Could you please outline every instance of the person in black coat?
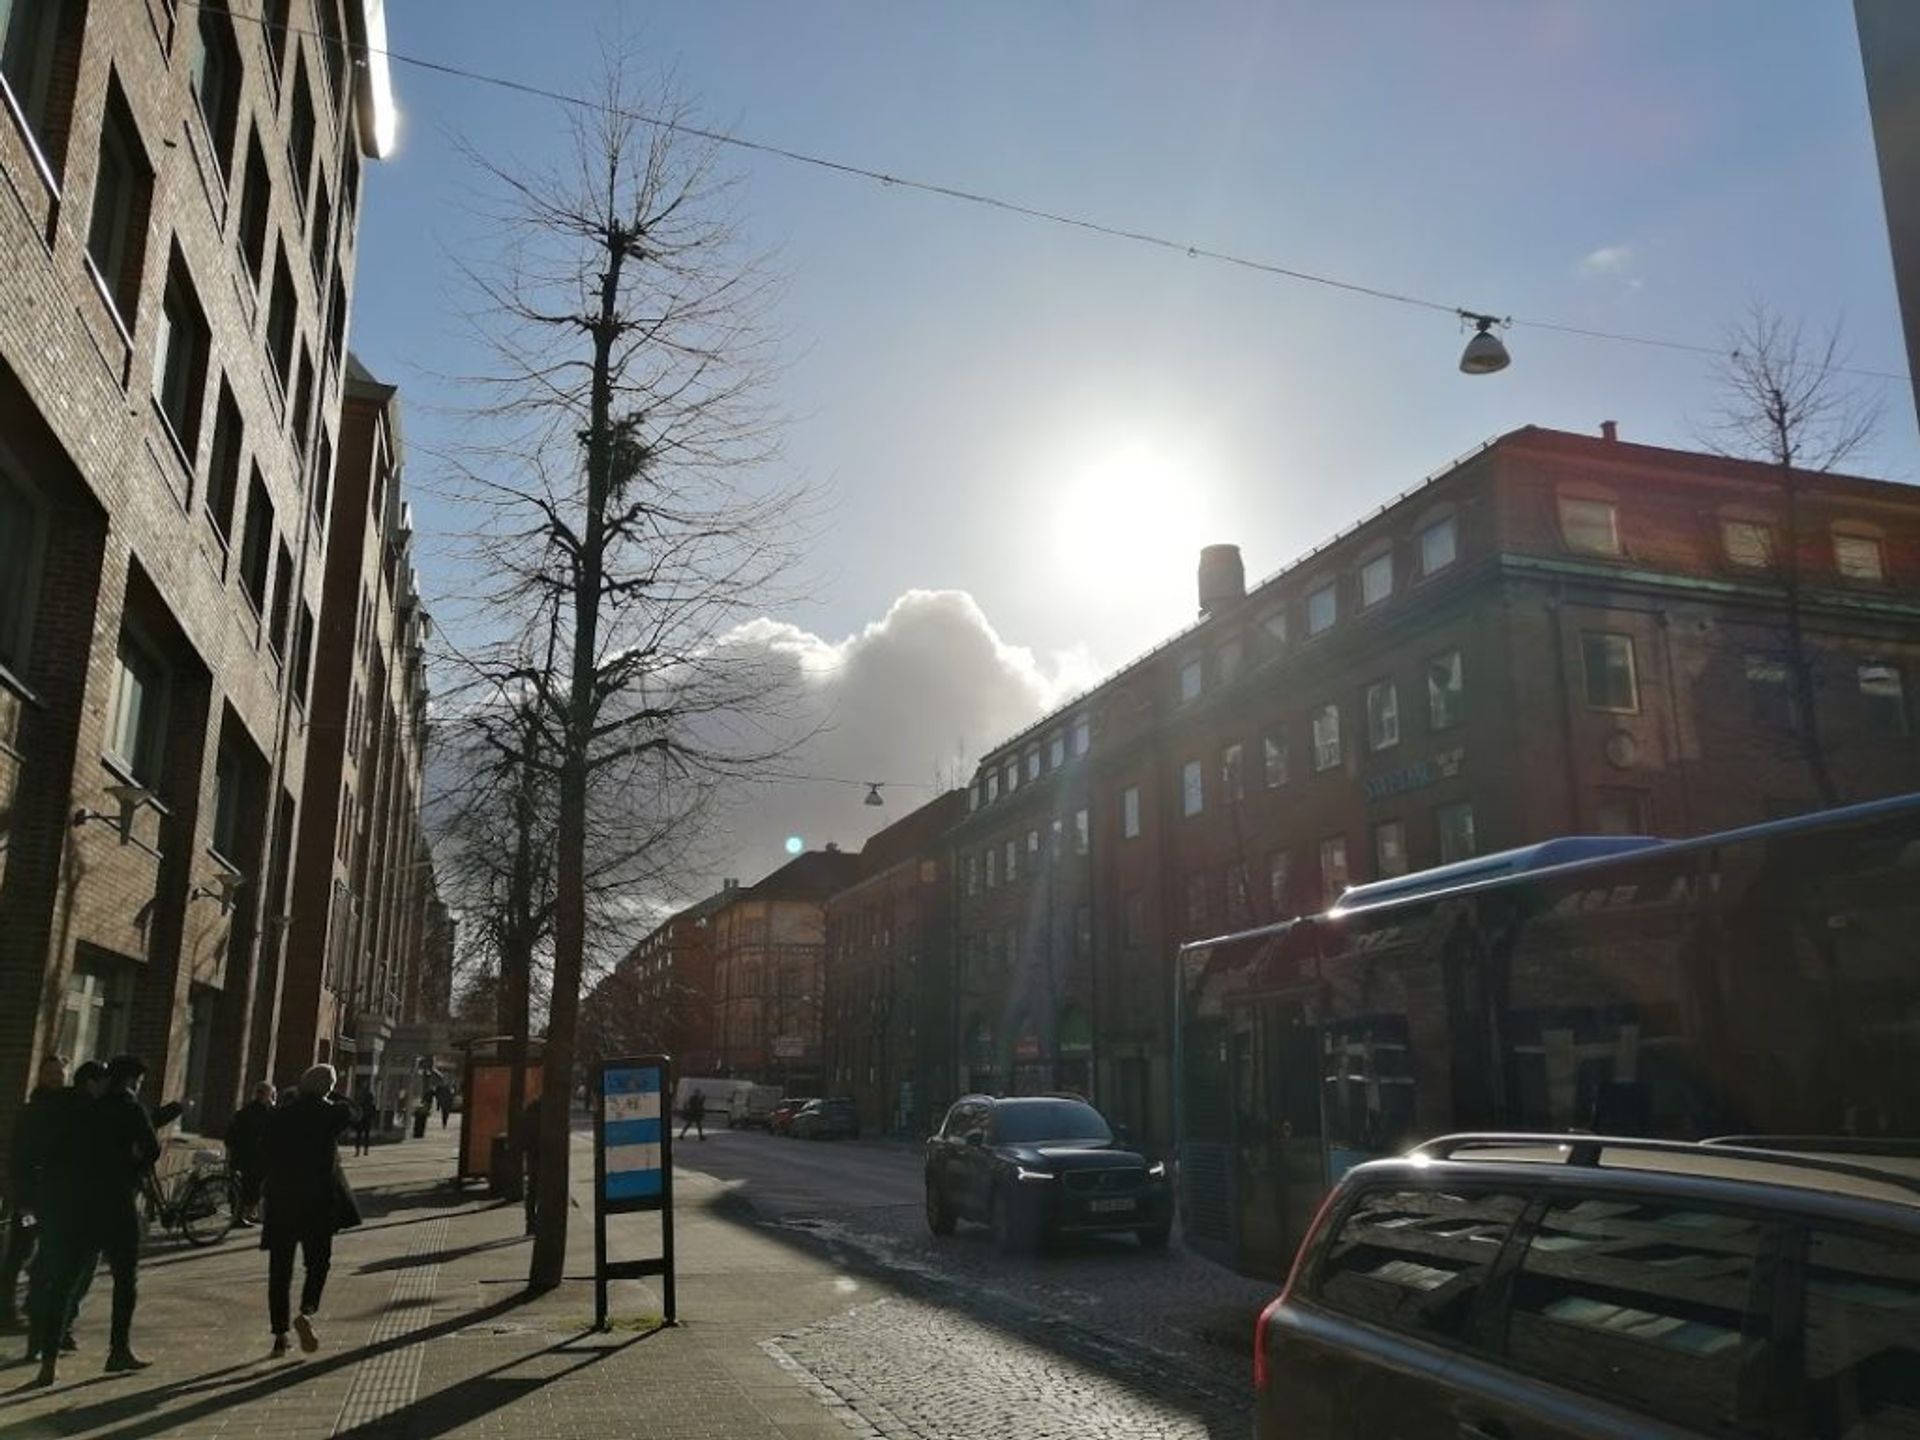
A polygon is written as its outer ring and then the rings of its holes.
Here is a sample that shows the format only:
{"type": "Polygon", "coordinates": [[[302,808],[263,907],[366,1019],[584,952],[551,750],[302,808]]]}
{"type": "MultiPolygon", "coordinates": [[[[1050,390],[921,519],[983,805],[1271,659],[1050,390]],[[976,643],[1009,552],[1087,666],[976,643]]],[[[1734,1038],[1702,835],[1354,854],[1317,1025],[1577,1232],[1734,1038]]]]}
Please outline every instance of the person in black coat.
{"type": "Polygon", "coordinates": [[[275,1357],[287,1354],[291,1283],[295,1249],[300,1250],[304,1272],[299,1312],[293,1323],[303,1351],[310,1354],[319,1347],[315,1324],[330,1265],[333,1235],[360,1222],[358,1211],[340,1166],[337,1139],[354,1124],[354,1108],[332,1096],[337,1074],[330,1065],[320,1064],[302,1074],[295,1099],[274,1109],[265,1128],[262,1166],[264,1212],[261,1247],[269,1252],[269,1313],[275,1357]]]}
{"type": "Polygon", "coordinates": [[[34,1251],[39,1229],[37,1182],[49,1135],[49,1122],[66,1088],[65,1061],[58,1055],[48,1055],[41,1060],[36,1088],[16,1116],[9,1169],[11,1210],[4,1241],[4,1254],[0,1256],[0,1331],[14,1331],[22,1326],[16,1299],[19,1275],[34,1251]]]}
{"type": "Polygon", "coordinates": [[[262,1188],[261,1171],[265,1130],[274,1107],[275,1091],[271,1084],[263,1082],[254,1087],[251,1099],[233,1115],[226,1128],[225,1141],[229,1167],[235,1178],[240,1202],[239,1224],[250,1225],[255,1222],[262,1188]]]}

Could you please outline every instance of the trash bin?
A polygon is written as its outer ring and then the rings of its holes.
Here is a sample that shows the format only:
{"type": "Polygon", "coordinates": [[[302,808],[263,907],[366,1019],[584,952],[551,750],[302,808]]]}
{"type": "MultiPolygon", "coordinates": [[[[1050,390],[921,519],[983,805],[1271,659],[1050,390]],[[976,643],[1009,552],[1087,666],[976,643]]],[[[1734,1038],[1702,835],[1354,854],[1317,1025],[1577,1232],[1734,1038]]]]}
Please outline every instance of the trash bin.
{"type": "Polygon", "coordinates": [[[493,1137],[491,1144],[488,1188],[490,1197],[514,1201],[520,1200],[523,1195],[522,1175],[519,1155],[511,1146],[508,1138],[504,1133],[493,1137]]]}
{"type": "Polygon", "coordinates": [[[426,1108],[420,1108],[415,1110],[413,1118],[413,1138],[422,1138],[425,1134],[429,1112],[426,1108]]]}

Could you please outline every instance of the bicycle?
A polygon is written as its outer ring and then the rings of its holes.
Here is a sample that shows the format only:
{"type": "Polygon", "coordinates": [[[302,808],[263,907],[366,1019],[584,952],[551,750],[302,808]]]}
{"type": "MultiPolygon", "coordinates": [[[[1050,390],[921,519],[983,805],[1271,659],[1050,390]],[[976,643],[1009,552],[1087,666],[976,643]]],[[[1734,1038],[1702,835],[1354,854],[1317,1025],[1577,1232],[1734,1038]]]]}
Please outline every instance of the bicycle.
{"type": "Polygon", "coordinates": [[[146,1201],[143,1217],[148,1227],[157,1221],[163,1230],[178,1230],[192,1246],[201,1247],[217,1244],[232,1230],[240,1208],[235,1180],[222,1161],[196,1156],[191,1166],[175,1175],[164,1188],[150,1171],[143,1185],[146,1201]]]}

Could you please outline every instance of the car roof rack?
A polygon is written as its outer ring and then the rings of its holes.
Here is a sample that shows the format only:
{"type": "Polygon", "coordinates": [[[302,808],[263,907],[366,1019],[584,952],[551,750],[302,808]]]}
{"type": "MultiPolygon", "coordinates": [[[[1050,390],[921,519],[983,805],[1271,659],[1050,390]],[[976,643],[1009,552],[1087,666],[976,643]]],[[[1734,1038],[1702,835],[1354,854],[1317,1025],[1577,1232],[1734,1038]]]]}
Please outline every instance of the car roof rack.
{"type": "MultiPolygon", "coordinates": [[[[1767,1149],[1755,1144],[1733,1144],[1730,1140],[1747,1140],[1761,1137],[1731,1137],[1710,1142],[1562,1133],[1524,1132],[1460,1132],[1426,1141],[1407,1152],[1406,1158],[1443,1161],[1454,1159],[1457,1151],[1475,1147],[1552,1147],[1566,1149],[1565,1165],[1599,1169],[1603,1150],[1700,1156],[1704,1149],[1719,1157],[1800,1169],[1870,1181],[1920,1195],[1920,1178],[1862,1163],[1785,1149],[1767,1149]]],[[[1735,1174],[1717,1177],[1745,1183],[1760,1183],[1735,1174]]]]}
{"type": "Polygon", "coordinates": [[[1807,1134],[1803,1135],[1731,1135],[1706,1138],[1698,1142],[1701,1146],[1731,1147],[1790,1152],[1824,1152],[1832,1154],[1860,1154],[1906,1158],[1920,1158],[1920,1138],[1847,1136],[1807,1134]]]}

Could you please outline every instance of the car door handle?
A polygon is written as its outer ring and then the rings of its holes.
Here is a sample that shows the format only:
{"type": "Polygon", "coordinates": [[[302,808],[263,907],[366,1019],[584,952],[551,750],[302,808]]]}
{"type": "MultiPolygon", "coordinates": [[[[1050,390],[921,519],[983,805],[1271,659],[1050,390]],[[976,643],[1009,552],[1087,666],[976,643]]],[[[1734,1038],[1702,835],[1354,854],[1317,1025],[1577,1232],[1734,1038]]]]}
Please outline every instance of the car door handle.
{"type": "Polygon", "coordinates": [[[1458,1422],[1457,1432],[1461,1440],[1511,1440],[1510,1432],[1505,1425],[1496,1420],[1473,1421],[1465,1420],[1458,1422]]]}

